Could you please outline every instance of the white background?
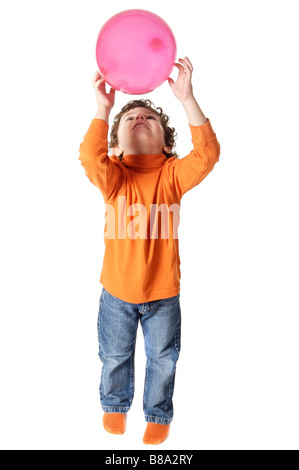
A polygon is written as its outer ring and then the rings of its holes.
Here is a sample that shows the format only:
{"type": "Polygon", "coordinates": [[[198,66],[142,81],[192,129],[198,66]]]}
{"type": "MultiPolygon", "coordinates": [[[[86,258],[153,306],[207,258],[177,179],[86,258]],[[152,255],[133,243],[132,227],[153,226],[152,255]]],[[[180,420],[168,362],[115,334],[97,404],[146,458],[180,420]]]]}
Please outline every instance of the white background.
{"type": "MultiPolygon", "coordinates": [[[[79,161],[79,146],[97,109],[91,81],[96,69],[95,46],[98,33],[105,21],[118,12],[133,8],[148,9],[165,19],[175,34],[179,57],[188,56],[194,65],[193,83],[195,96],[214,129],[221,145],[221,157],[213,172],[198,186],[184,196],[181,209],[180,244],[182,278],[181,305],[183,318],[182,351],[177,370],[175,397],[175,416],[168,441],[155,449],[299,449],[298,308],[298,51],[297,2],[268,0],[150,1],[103,2],[99,0],[13,1],[0,2],[1,75],[0,102],[1,121],[0,188],[1,193],[0,330],[0,448],[8,449],[150,449],[141,443],[145,427],[142,405],[145,358],[142,334],[139,329],[136,356],[136,393],[125,436],[110,436],[101,427],[102,414],[98,392],[101,364],[99,359],[96,328],[99,299],[102,287],[99,282],[104,248],[104,206],[101,192],[89,182],[79,161]]],[[[188,121],[181,105],[166,82],[155,91],[141,97],[150,99],[171,116],[171,123],[178,131],[177,150],[181,158],[192,150],[188,121]]],[[[133,96],[117,93],[113,117],[133,96]]]]}

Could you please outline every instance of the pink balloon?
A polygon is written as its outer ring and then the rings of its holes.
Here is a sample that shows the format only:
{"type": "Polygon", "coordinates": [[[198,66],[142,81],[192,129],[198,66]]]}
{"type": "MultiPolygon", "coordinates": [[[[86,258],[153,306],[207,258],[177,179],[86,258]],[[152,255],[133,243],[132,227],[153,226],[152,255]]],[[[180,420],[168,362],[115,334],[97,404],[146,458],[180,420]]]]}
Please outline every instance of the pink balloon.
{"type": "Polygon", "coordinates": [[[127,94],[146,94],[157,88],[169,77],[174,65],[177,50],[174,36],[170,28],[164,20],[155,14],[145,10],[134,9],[124,11],[110,18],[103,26],[98,36],[96,48],[96,58],[100,73],[107,83],[115,89],[127,94]]]}

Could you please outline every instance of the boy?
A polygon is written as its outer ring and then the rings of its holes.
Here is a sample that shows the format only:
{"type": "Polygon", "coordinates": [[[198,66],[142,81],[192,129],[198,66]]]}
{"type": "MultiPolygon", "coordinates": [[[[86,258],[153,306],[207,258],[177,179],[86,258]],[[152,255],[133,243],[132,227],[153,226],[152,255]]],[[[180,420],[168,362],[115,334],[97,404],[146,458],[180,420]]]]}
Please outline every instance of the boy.
{"type": "Polygon", "coordinates": [[[181,102],[188,118],[194,146],[193,152],[180,160],[173,151],[175,130],[167,125],[169,119],[160,108],[152,108],[150,100],[137,100],[129,102],[114,119],[109,147],[114,151],[110,158],[107,154],[107,139],[109,115],[115,101],[115,89],[106,94],[104,79],[96,72],[93,80],[98,106],[98,110],[80,147],[80,160],[90,181],[100,189],[104,198],[106,210],[105,251],[100,282],[103,286],[100,302],[98,321],[99,355],[103,364],[100,388],[101,403],[104,413],[103,424],[106,431],[115,434],[124,434],[126,418],[134,396],[134,359],[136,336],[139,320],[143,330],[147,360],[144,393],[144,412],[147,425],[143,440],[145,444],[159,444],[167,438],[173,415],[173,396],[176,365],[180,351],[181,320],[180,301],[180,263],[177,232],[179,221],[180,200],[186,192],[201,182],[219,159],[220,147],[209,120],[205,117],[193,95],[191,79],[193,70],[190,60],[186,57],[174,65],[179,69],[177,82],[169,78],[168,82],[174,94],[181,102]]]}

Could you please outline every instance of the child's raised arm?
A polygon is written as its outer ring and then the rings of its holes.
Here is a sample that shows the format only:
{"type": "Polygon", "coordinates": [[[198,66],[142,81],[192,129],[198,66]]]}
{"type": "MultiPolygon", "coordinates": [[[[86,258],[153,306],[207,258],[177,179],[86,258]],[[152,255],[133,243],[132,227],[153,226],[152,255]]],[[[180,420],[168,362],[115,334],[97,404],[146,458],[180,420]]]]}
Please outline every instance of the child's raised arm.
{"type": "Polygon", "coordinates": [[[213,130],[210,122],[203,113],[194,97],[191,80],[193,69],[192,65],[189,59],[185,56],[185,60],[179,59],[183,64],[175,64],[179,70],[178,80],[175,82],[169,77],[168,82],[174,94],[181,102],[186,112],[189,122],[194,149],[190,154],[183,158],[174,160],[173,164],[169,166],[169,170],[168,179],[180,197],[188,191],[200,183],[212,170],[216,162],[218,162],[220,153],[220,145],[213,130]]]}
{"type": "Polygon", "coordinates": [[[109,116],[115,100],[115,89],[111,88],[110,93],[106,93],[104,80],[98,72],[94,76],[92,82],[95,90],[98,107],[95,117],[92,121],[83,141],[80,146],[80,155],[79,159],[85,170],[86,175],[93,184],[98,187],[106,199],[113,196],[117,191],[118,187],[122,184],[123,179],[123,175],[118,164],[113,163],[108,155],[108,143],[107,136],[108,132],[109,116]]]}
{"type": "Polygon", "coordinates": [[[93,77],[92,81],[95,91],[98,108],[97,112],[95,116],[96,119],[101,119],[108,123],[109,117],[111,110],[114,105],[115,101],[115,89],[111,88],[109,93],[106,93],[104,77],[103,79],[99,73],[100,72],[96,72],[93,77]]]}
{"type": "Polygon", "coordinates": [[[207,121],[207,119],[202,111],[199,106],[193,94],[193,89],[191,80],[192,78],[193,67],[189,59],[186,56],[185,59],[179,59],[179,61],[183,63],[183,65],[176,63],[175,66],[179,69],[179,73],[176,83],[173,79],[169,78],[168,82],[174,94],[181,102],[187,114],[189,121],[190,125],[197,126],[204,125],[207,121]]]}

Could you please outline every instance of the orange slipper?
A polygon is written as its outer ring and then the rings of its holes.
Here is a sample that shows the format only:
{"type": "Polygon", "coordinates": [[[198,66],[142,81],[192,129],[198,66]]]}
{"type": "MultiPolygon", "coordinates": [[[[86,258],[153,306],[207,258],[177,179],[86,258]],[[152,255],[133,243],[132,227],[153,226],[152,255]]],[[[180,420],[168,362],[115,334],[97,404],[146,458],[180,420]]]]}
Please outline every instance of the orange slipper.
{"type": "Polygon", "coordinates": [[[163,442],[167,439],[169,433],[170,427],[170,425],[166,425],[154,423],[148,423],[147,426],[143,439],[143,443],[146,444],[157,445],[163,442]]]}
{"type": "Polygon", "coordinates": [[[126,426],[126,414],[118,413],[104,413],[103,420],[103,425],[106,431],[112,434],[116,434],[119,435],[124,434],[126,426]]]}

